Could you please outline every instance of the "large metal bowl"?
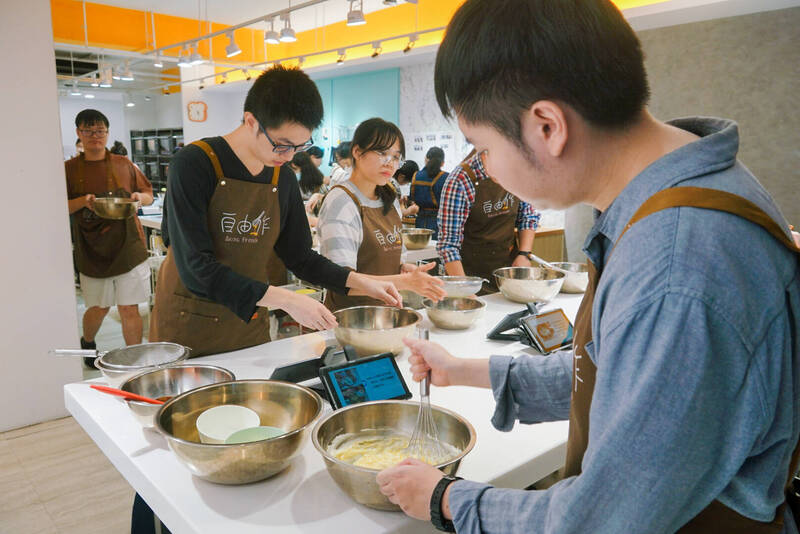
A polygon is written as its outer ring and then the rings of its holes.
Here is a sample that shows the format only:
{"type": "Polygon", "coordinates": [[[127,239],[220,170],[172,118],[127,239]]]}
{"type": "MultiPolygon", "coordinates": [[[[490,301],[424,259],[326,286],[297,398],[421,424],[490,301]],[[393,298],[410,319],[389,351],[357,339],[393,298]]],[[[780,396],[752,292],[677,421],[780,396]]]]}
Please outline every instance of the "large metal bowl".
{"type": "MultiPolygon", "coordinates": [[[[129,379],[122,384],[119,389],[152,398],[167,397],[174,397],[192,389],[211,384],[235,380],[235,376],[231,371],[217,366],[196,364],[188,364],[155,369],[139,374],[129,379]]],[[[147,428],[156,426],[154,418],[161,406],[139,401],[125,400],[128,406],[141,424],[147,428]]]]}
{"type": "Polygon", "coordinates": [[[423,302],[428,316],[435,326],[445,329],[454,330],[459,330],[466,329],[473,325],[483,314],[486,303],[476,298],[464,297],[447,297],[436,303],[426,298],[423,302]]]}
{"type": "Polygon", "coordinates": [[[97,215],[102,218],[116,220],[124,220],[134,215],[137,211],[137,201],[128,198],[114,197],[97,197],[94,202],[94,210],[97,215]]]}
{"type": "Polygon", "coordinates": [[[566,275],[555,270],[539,267],[507,267],[498,269],[493,272],[498,288],[504,297],[512,301],[521,303],[538,302],[546,302],[554,298],[561,289],[566,275]]]}
{"type": "Polygon", "coordinates": [[[308,388],[287,382],[266,380],[240,380],[209,385],[194,389],[175,397],[163,405],[156,415],[156,428],[165,436],[170,448],[181,462],[197,477],[215,483],[233,485],[244,484],[266,479],[285,469],[300,452],[323,409],[322,398],[308,388]],[[198,416],[210,407],[232,404],[245,406],[257,412],[263,425],[285,429],[286,433],[275,438],[239,444],[200,444],[196,423],[198,416]]]}
{"type": "MultiPolygon", "coordinates": [[[[340,488],[358,503],[375,509],[396,511],[401,509],[389,501],[387,497],[380,493],[376,478],[377,470],[355,466],[337,459],[327,452],[334,438],[345,433],[354,433],[369,429],[391,428],[412,435],[420,406],[417,402],[403,401],[375,401],[352,405],[331,413],[324,418],[317,424],[312,433],[312,442],[325,461],[328,472],[340,488]]],[[[436,406],[432,406],[432,412],[441,440],[463,451],[449,462],[435,466],[447,474],[455,474],[462,458],[473,449],[476,439],[475,430],[469,422],[458,414],[436,406]]]]}
{"type": "Polygon", "coordinates": [[[476,295],[482,288],[483,283],[485,279],[481,277],[473,276],[439,276],[438,278],[444,282],[443,288],[448,297],[466,297],[476,295]]]}
{"type": "Polygon", "coordinates": [[[587,264],[583,263],[559,262],[550,264],[554,266],[569,272],[566,276],[561,289],[562,293],[581,293],[585,292],[589,281],[587,264]]]}
{"type": "Polygon", "coordinates": [[[401,231],[403,243],[408,250],[416,250],[425,248],[429,243],[434,230],[419,228],[403,228],[401,231]]]}
{"type": "Polygon", "coordinates": [[[339,310],[334,313],[338,323],[334,330],[335,337],[341,345],[350,345],[354,347],[359,358],[386,352],[391,352],[397,355],[401,353],[404,347],[403,338],[411,336],[414,332],[415,326],[423,319],[419,313],[411,309],[376,306],[359,306],[339,310]]]}

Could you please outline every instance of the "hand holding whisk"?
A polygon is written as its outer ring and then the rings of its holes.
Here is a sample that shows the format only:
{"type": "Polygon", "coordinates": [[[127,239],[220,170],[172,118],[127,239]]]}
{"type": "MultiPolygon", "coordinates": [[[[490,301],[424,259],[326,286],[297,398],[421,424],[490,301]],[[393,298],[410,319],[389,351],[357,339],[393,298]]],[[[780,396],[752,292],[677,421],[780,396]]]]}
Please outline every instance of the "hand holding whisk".
{"type": "MultiPolygon", "coordinates": [[[[427,374],[420,382],[420,405],[415,428],[406,451],[409,457],[413,457],[435,466],[445,460],[448,455],[446,450],[442,445],[439,439],[438,432],[430,404],[430,388],[431,372],[429,369],[427,374]]],[[[429,330],[424,328],[418,328],[419,339],[429,340],[429,330]]]]}

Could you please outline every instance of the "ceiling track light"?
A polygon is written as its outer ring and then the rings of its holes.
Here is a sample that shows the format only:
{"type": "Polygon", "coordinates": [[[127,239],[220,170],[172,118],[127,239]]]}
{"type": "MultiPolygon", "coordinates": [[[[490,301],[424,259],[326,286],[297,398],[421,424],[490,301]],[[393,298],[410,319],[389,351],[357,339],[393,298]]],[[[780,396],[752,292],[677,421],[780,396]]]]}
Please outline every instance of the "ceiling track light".
{"type": "Polygon", "coordinates": [[[189,50],[188,51],[186,44],[180,49],[177,65],[184,68],[191,66],[190,55],[188,54],[189,50]]]}
{"type": "Polygon", "coordinates": [[[284,21],[284,26],[280,33],[280,42],[293,42],[297,41],[296,35],[294,30],[291,26],[290,13],[285,13],[280,15],[280,19],[284,21]]]}
{"type": "Polygon", "coordinates": [[[227,81],[227,72],[223,72],[221,76],[220,84],[225,84],[227,81]]]}
{"type": "Polygon", "coordinates": [[[280,36],[276,30],[275,32],[274,25],[274,16],[270,20],[270,29],[264,32],[264,41],[270,44],[280,44],[280,36]]]}
{"type": "Polygon", "coordinates": [[[382,50],[381,44],[380,42],[376,42],[372,44],[373,48],[373,51],[371,55],[372,58],[376,58],[381,54],[382,50]]]}
{"type": "Polygon", "coordinates": [[[161,54],[157,54],[155,59],[153,63],[153,66],[160,69],[164,67],[164,65],[160,55],[161,54]]]}
{"type": "Polygon", "coordinates": [[[363,0],[350,0],[350,6],[349,10],[347,14],[346,26],[355,26],[367,24],[363,12],[363,0]],[[354,9],[354,4],[358,3],[358,9],[354,9]]]}
{"type": "Polygon", "coordinates": [[[229,44],[226,47],[226,57],[230,58],[235,56],[241,54],[241,50],[235,42],[233,30],[229,32],[227,32],[227,36],[229,40],[229,44]]]}
{"type": "Polygon", "coordinates": [[[416,41],[418,40],[418,36],[415,34],[410,37],[409,36],[409,41],[405,48],[403,49],[403,53],[406,53],[410,52],[415,45],[416,41]]]}
{"type": "Polygon", "coordinates": [[[346,58],[346,53],[345,49],[341,49],[337,51],[338,57],[336,61],[337,64],[342,65],[346,58]]]}
{"type": "Polygon", "coordinates": [[[250,81],[252,77],[247,69],[241,69],[242,73],[247,81],[250,81]]]}
{"type": "Polygon", "coordinates": [[[93,87],[99,87],[100,85],[99,72],[95,73],[91,79],[90,85],[93,87]]]}
{"type": "Polygon", "coordinates": [[[100,80],[99,87],[103,88],[107,88],[112,87],[112,67],[105,67],[100,80]]]}
{"type": "Polygon", "coordinates": [[[83,96],[88,99],[94,99],[95,97],[95,95],[90,93],[86,93],[88,94],[84,94],[83,96]]]}
{"type": "Polygon", "coordinates": [[[397,6],[398,4],[398,0],[383,0],[383,4],[389,6],[397,6]]]}
{"type": "Polygon", "coordinates": [[[194,50],[190,57],[189,64],[192,66],[194,66],[206,63],[206,59],[201,56],[199,52],[199,43],[195,43],[194,50]]]}
{"type": "Polygon", "coordinates": [[[81,96],[81,92],[78,87],[77,82],[74,82],[71,89],[70,88],[69,94],[72,96],[81,96]]]}
{"type": "Polygon", "coordinates": [[[205,87],[204,83],[201,79],[201,81],[198,88],[200,89],[198,90],[203,90],[205,87]]]}
{"type": "Polygon", "coordinates": [[[134,77],[131,71],[129,61],[125,61],[125,68],[120,77],[121,81],[133,81],[134,77]]]}

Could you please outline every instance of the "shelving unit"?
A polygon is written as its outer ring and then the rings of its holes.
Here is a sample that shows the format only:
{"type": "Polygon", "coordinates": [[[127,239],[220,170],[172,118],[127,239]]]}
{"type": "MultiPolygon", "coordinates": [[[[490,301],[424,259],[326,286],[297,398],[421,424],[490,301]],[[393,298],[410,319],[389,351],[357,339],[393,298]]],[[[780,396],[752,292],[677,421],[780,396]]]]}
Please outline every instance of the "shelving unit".
{"type": "Polygon", "coordinates": [[[168,166],[173,154],[183,141],[183,128],[168,128],[167,129],[135,130],[130,132],[132,148],[132,160],[138,166],[151,182],[155,192],[162,192],[166,190],[168,166]]]}

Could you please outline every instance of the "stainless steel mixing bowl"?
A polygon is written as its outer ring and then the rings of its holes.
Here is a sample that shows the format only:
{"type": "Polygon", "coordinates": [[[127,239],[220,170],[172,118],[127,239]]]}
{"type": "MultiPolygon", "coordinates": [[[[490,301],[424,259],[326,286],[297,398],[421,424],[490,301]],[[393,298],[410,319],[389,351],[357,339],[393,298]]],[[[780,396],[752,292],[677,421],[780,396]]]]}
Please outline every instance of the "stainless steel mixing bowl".
{"type": "Polygon", "coordinates": [[[546,302],[554,298],[560,290],[566,276],[565,274],[554,270],[540,267],[508,267],[498,269],[493,272],[497,285],[503,296],[512,301],[521,303],[538,302],[546,302]]]}
{"type": "Polygon", "coordinates": [[[475,276],[439,276],[438,278],[444,282],[443,288],[449,297],[467,297],[477,294],[482,288],[483,283],[485,279],[475,276]]]}
{"type": "MultiPolygon", "coordinates": [[[[377,470],[355,466],[337,459],[327,452],[334,438],[345,433],[355,433],[368,429],[390,428],[411,435],[415,427],[419,406],[417,402],[403,401],[375,401],[352,405],[333,412],[319,421],[312,433],[312,442],[325,461],[328,472],[340,488],[357,502],[372,508],[395,511],[400,509],[380,493],[376,478],[377,470]]],[[[458,456],[436,467],[448,474],[455,474],[462,458],[468,454],[475,445],[476,437],[475,430],[469,422],[458,414],[436,406],[432,406],[433,416],[438,429],[440,440],[462,450],[458,456]]]]}
{"type": "Polygon", "coordinates": [[[562,293],[581,293],[585,292],[589,281],[587,264],[583,263],[562,262],[550,263],[555,267],[568,271],[561,289],[562,293]]]}
{"type": "Polygon", "coordinates": [[[265,380],[239,380],[209,385],[194,389],[175,397],[163,405],[156,415],[156,428],[165,436],[170,448],[181,462],[197,477],[211,482],[232,485],[249,483],[265,479],[285,469],[300,452],[322,411],[322,398],[310,389],[288,382],[265,380]],[[245,406],[257,412],[263,425],[284,429],[287,433],[271,439],[239,444],[200,444],[196,423],[198,416],[210,407],[232,404],[245,406]]]}
{"type": "Polygon", "coordinates": [[[134,215],[137,211],[137,201],[128,198],[112,197],[97,197],[94,202],[94,210],[97,215],[105,219],[120,220],[126,219],[134,215]]]}
{"type": "MultiPolygon", "coordinates": [[[[190,390],[210,384],[235,380],[235,376],[231,371],[217,366],[196,364],[183,365],[160,368],[141,373],[125,381],[119,389],[155,399],[167,396],[171,398],[190,390]]],[[[161,406],[139,401],[125,400],[128,406],[142,425],[147,428],[155,426],[154,418],[161,406]]]]}
{"type": "Polygon", "coordinates": [[[136,375],[146,371],[175,364],[188,358],[191,349],[178,344],[172,343],[153,342],[122,347],[102,354],[95,359],[94,364],[108,382],[110,386],[119,388],[122,383],[136,375]]]}
{"type": "Polygon", "coordinates": [[[483,314],[486,303],[476,298],[466,297],[447,297],[438,302],[434,302],[428,299],[423,301],[427,314],[431,321],[439,328],[454,330],[459,330],[468,328],[478,320],[483,314]]]}
{"type": "Polygon", "coordinates": [[[400,354],[404,347],[402,339],[413,335],[415,327],[422,319],[419,313],[411,309],[376,306],[359,306],[344,309],[334,312],[338,324],[333,331],[337,340],[341,345],[353,345],[359,358],[386,352],[392,352],[396,355],[400,354]]]}
{"type": "Polygon", "coordinates": [[[399,290],[399,294],[400,294],[403,300],[403,306],[410,309],[418,310],[423,308],[423,303],[424,297],[412,291],[408,290],[399,290]]]}
{"type": "Polygon", "coordinates": [[[401,230],[403,243],[408,250],[416,250],[425,248],[430,241],[433,231],[429,229],[419,228],[405,228],[401,230]]]}

